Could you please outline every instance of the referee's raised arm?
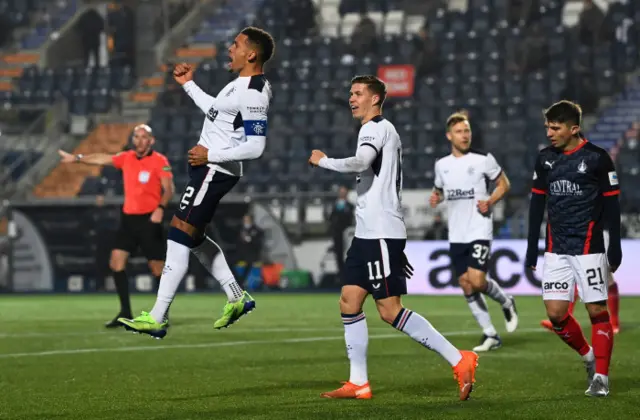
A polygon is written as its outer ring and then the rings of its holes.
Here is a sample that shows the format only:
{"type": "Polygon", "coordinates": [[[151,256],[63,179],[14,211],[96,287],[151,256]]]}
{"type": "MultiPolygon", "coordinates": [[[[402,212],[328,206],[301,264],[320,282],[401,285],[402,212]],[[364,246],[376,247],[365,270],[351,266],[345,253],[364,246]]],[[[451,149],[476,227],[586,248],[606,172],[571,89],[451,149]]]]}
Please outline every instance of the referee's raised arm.
{"type": "Polygon", "coordinates": [[[73,163],[78,162],[91,165],[113,165],[113,157],[117,155],[102,153],[96,153],[84,155],[82,154],[78,154],[74,155],[59,149],[58,154],[60,155],[62,163],[73,163]]]}

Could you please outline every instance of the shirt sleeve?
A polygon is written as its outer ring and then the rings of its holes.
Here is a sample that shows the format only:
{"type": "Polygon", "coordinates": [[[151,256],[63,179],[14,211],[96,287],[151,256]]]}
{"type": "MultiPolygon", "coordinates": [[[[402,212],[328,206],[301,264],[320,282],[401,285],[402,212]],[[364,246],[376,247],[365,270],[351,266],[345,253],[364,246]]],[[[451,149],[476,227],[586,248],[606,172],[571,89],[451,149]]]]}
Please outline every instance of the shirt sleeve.
{"type": "Polygon", "coordinates": [[[434,185],[436,189],[442,191],[444,186],[442,178],[440,173],[439,162],[440,161],[436,161],[434,168],[435,176],[434,185]]]}
{"type": "Polygon", "coordinates": [[[114,167],[118,169],[122,169],[125,163],[126,158],[128,154],[125,150],[116,154],[112,156],[112,163],[114,167]]]}
{"type": "Polygon", "coordinates": [[[378,154],[374,148],[366,145],[361,145],[357,150],[355,156],[342,159],[336,159],[325,157],[318,162],[320,167],[342,173],[360,173],[370,168],[376,158],[377,158],[378,154]]]}
{"type": "Polygon", "coordinates": [[[360,173],[366,171],[373,163],[380,153],[384,144],[384,139],[373,124],[365,124],[360,130],[358,140],[358,144],[355,156],[342,159],[324,158],[320,160],[319,165],[320,167],[342,173],[360,173]]]}
{"type": "Polygon", "coordinates": [[[160,178],[173,178],[173,176],[170,164],[167,158],[163,155],[159,155],[158,164],[158,174],[160,178]]]}
{"type": "Polygon", "coordinates": [[[254,89],[248,89],[241,100],[240,111],[243,121],[243,126],[246,138],[246,141],[237,146],[219,150],[209,150],[208,155],[209,162],[216,163],[231,161],[238,161],[259,158],[265,150],[268,122],[269,96],[254,89]]]}
{"type": "Polygon", "coordinates": [[[360,130],[358,140],[358,149],[362,147],[369,147],[376,151],[376,155],[380,154],[381,151],[384,145],[384,139],[380,133],[374,128],[377,126],[372,123],[368,123],[363,126],[360,130]]]}
{"type": "Polygon", "coordinates": [[[502,169],[495,158],[491,153],[488,153],[486,158],[485,175],[492,181],[496,181],[502,173],[502,169]]]}
{"type": "Polygon", "coordinates": [[[597,175],[601,192],[603,196],[609,196],[618,195],[620,191],[619,183],[617,173],[613,162],[609,154],[605,152],[600,156],[597,175]]]}
{"type": "Polygon", "coordinates": [[[188,81],[182,85],[184,90],[191,98],[197,106],[201,109],[203,113],[207,114],[213,106],[215,102],[215,97],[209,95],[202,90],[196,83],[192,81],[188,81]]]}
{"type": "Polygon", "coordinates": [[[547,179],[547,173],[542,163],[543,158],[541,154],[539,154],[535,164],[533,176],[533,180],[532,193],[546,195],[548,186],[547,179]]]}

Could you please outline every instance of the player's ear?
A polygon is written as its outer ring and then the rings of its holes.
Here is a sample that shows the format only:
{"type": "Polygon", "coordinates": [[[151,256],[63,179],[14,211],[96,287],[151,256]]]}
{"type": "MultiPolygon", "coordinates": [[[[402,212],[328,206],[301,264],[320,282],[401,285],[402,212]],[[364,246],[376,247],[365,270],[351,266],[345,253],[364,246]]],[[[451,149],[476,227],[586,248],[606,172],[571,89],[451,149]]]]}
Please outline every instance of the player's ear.
{"type": "Polygon", "coordinates": [[[576,125],[575,125],[571,127],[571,132],[573,136],[577,136],[580,132],[580,127],[576,125]]]}
{"type": "Polygon", "coordinates": [[[372,105],[376,106],[377,104],[379,107],[380,103],[380,96],[378,95],[372,95],[372,105]]]}
{"type": "Polygon", "coordinates": [[[247,56],[248,62],[253,63],[255,63],[257,59],[257,52],[254,50],[250,50],[247,56]]]}
{"type": "Polygon", "coordinates": [[[452,138],[451,134],[449,130],[447,130],[446,135],[447,138],[450,142],[452,139],[452,138]]]}

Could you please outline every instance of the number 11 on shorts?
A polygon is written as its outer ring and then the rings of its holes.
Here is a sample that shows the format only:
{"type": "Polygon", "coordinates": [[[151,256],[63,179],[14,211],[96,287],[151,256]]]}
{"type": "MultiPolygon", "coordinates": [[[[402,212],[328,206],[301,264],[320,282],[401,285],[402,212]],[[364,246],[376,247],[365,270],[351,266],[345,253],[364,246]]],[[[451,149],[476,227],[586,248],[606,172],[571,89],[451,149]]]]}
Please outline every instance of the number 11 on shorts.
{"type": "Polygon", "coordinates": [[[367,263],[369,272],[369,280],[379,280],[383,279],[383,277],[381,271],[380,262],[381,261],[377,260],[376,261],[367,263]],[[374,278],[374,265],[375,267],[375,271],[376,273],[374,278]]]}

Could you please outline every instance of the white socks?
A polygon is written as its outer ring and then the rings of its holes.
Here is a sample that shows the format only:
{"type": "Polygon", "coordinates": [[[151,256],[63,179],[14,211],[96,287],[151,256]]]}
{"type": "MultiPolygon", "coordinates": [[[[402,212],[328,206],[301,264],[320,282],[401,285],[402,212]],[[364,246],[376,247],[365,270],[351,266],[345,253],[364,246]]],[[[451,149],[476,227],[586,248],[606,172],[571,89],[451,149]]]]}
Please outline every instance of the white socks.
{"type": "Polygon", "coordinates": [[[345,331],[345,341],[347,350],[347,354],[350,361],[350,382],[356,385],[363,385],[368,382],[367,365],[368,329],[364,312],[360,312],[354,315],[342,314],[342,319],[345,331]]]}
{"type": "Polygon", "coordinates": [[[164,268],[162,273],[157,295],[156,303],[150,313],[153,318],[158,322],[163,322],[165,316],[180,284],[188,269],[189,263],[189,247],[168,239],[167,244],[167,251],[164,268]]]}
{"type": "Polygon", "coordinates": [[[197,247],[190,249],[186,246],[171,240],[167,240],[167,251],[165,263],[159,286],[156,302],[150,314],[158,322],[162,322],[176,293],[181,281],[187,272],[189,264],[189,253],[192,252],[210,273],[220,284],[230,302],[236,302],[242,297],[243,292],[232,273],[220,248],[210,238],[205,237],[204,241],[197,247]]]}
{"type": "Polygon", "coordinates": [[[191,251],[209,272],[220,284],[227,296],[229,302],[236,302],[242,298],[243,291],[239,284],[237,283],[233,274],[227,263],[223,253],[219,246],[206,235],[204,241],[199,245],[191,249],[191,251]]]}
{"type": "Polygon", "coordinates": [[[393,327],[403,332],[425,347],[438,353],[452,366],[456,366],[462,358],[460,351],[454,346],[441,334],[424,318],[420,315],[403,307],[393,324],[393,327]]]}
{"type": "Polygon", "coordinates": [[[486,305],[486,302],[482,294],[478,293],[474,293],[471,295],[465,296],[465,297],[473,315],[483,330],[483,333],[488,336],[492,337],[497,335],[497,331],[492,324],[491,318],[486,305]]]}
{"type": "Polygon", "coordinates": [[[502,305],[503,308],[507,308],[511,307],[512,303],[511,299],[507,296],[503,289],[500,287],[496,281],[488,277],[486,278],[487,284],[487,288],[484,293],[492,299],[502,305]]]}
{"type": "Polygon", "coordinates": [[[595,361],[595,357],[593,349],[593,347],[590,347],[589,352],[588,351],[585,355],[581,356],[582,360],[586,362],[593,362],[595,361]]]}

